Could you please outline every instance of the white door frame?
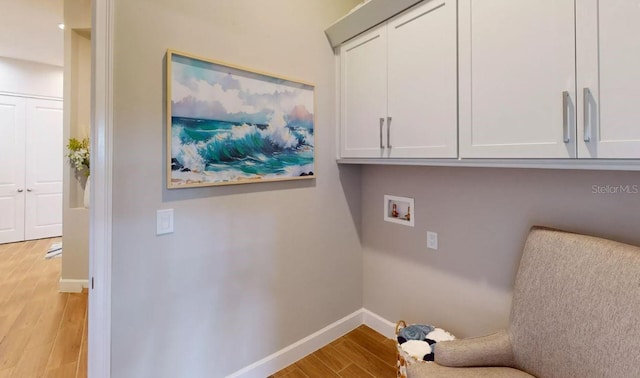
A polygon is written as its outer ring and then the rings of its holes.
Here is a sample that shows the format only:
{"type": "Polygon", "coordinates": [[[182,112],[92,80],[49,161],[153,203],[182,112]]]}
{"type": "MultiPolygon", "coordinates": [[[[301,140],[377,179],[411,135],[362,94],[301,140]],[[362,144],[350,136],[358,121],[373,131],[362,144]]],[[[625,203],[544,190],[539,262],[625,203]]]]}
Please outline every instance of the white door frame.
{"type": "Polygon", "coordinates": [[[90,203],[89,296],[88,378],[110,378],[111,374],[111,280],[112,206],[113,90],[113,0],[92,0],[92,48],[91,151],[91,172],[92,187],[90,203]]]}

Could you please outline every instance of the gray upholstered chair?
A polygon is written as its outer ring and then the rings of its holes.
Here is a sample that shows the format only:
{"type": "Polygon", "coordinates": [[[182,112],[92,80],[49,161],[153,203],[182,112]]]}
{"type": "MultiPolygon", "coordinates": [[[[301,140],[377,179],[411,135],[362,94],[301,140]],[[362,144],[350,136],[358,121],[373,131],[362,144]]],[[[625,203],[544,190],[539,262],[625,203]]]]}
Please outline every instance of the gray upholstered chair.
{"type": "Polygon", "coordinates": [[[435,350],[435,363],[410,365],[407,377],[541,377],[557,377],[586,378],[591,377],[640,378],[640,248],[600,238],[535,227],[531,231],[525,245],[516,279],[509,325],[507,329],[489,336],[438,343],[435,350]]]}

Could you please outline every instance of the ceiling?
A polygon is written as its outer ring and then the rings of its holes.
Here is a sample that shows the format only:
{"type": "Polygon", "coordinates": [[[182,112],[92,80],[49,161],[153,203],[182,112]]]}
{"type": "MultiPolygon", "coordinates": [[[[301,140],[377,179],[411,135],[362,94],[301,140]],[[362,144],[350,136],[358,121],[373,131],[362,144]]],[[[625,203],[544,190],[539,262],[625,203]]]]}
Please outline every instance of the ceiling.
{"type": "Polygon", "coordinates": [[[0,0],[0,56],[31,61],[59,66],[63,66],[64,58],[64,32],[56,26],[63,21],[63,0],[0,0]]]}

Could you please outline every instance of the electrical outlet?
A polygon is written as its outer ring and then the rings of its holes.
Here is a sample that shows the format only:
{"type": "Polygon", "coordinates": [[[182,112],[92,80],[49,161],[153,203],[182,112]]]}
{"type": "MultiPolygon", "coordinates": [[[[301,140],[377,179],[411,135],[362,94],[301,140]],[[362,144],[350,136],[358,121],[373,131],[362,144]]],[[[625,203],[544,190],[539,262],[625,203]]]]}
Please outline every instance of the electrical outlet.
{"type": "Polygon", "coordinates": [[[427,248],[435,250],[439,249],[438,248],[438,234],[434,232],[428,231],[427,232],[427,248]]]}

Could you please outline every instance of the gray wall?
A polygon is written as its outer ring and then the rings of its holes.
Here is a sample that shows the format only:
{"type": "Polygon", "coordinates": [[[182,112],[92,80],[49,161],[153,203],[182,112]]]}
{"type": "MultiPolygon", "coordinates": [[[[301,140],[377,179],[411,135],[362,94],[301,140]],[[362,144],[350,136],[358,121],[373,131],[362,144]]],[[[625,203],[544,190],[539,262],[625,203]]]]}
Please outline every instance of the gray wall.
{"type": "Polygon", "coordinates": [[[513,284],[524,241],[529,228],[536,224],[612,238],[621,241],[640,245],[640,194],[593,194],[593,185],[605,186],[637,185],[640,190],[640,172],[612,172],[522,169],[410,167],[367,166],[362,171],[362,241],[364,248],[364,307],[392,321],[404,319],[410,322],[428,322],[447,328],[460,337],[480,335],[507,326],[513,284]],[[384,194],[415,197],[415,229],[382,221],[384,194]],[[426,230],[436,231],[439,237],[439,251],[426,249],[426,230]]]}
{"type": "Polygon", "coordinates": [[[214,377],[227,375],[283,348],[362,307],[362,252],[358,235],[360,212],[360,179],[358,167],[339,168],[335,163],[335,110],[333,53],[322,30],[353,7],[357,1],[329,0],[218,1],[204,0],[118,0],[115,4],[114,118],[112,371],[113,377],[214,377]],[[316,83],[317,180],[174,190],[165,190],[165,121],[164,70],[166,49],[169,48],[316,83]],[[155,211],[162,208],[175,208],[175,233],[155,237],[155,211]]]}

